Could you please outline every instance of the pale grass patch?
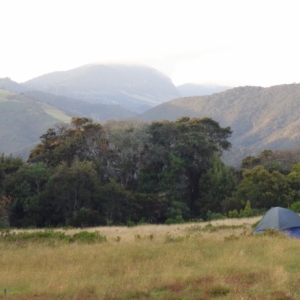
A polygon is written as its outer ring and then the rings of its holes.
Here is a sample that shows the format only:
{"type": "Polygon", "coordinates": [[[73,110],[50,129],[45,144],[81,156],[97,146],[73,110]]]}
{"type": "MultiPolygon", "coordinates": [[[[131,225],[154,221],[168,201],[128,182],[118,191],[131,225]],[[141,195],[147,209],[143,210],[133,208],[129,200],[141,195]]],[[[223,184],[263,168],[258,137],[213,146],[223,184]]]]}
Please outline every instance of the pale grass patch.
{"type": "MultiPolygon", "coordinates": [[[[55,297],[62,299],[162,299],[206,299],[300,299],[300,258],[299,254],[300,240],[265,236],[259,237],[251,235],[251,224],[255,223],[259,218],[214,221],[210,223],[215,227],[224,225],[229,226],[246,224],[247,234],[243,228],[231,229],[222,229],[211,232],[201,230],[209,223],[201,223],[170,225],[146,225],[134,227],[107,227],[89,228],[88,231],[98,231],[107,237],[108,242],[93,245],[79,244],[63,244],[52,247],[42,244],[30,244],[20,247],[13,244],[0,243],[0,290],[6,288],[9,296],[19,294],[32,295],[46,295],[44,299],[51,299],[55,297]],[[229,235],[236,238],[225,240],[229,235]],[[121,238],[120,242],[115,241],[117,236],[121,238]]],[[[75,234],[79,229],[66,230],[66,234],[75,234]]]]}
{"type": "MultiPolygon", "coordinates": [[[[142,237],[148,237],[153,234],[153,238],[159,238],[164,235],[169,234],[176,236],[186,235],[190,227],[197,226],[202,228],[208,224],[212,224],[214,226],[219,226],[223,225],[230,226],[246,224],[250,226],[261,219],[261,215],[260,217],[245,218],[239,219],[233,219],[215,220],[208,222],[193,223],[189,223],[166,225],[142,225],[131,227],[121,226],[123,227],[115,226],[95,227],[91,228],[79,229],[73,229],[65,230],[66,234],[72,234],[77,233],[83,230],[86,230],[90,232],[98,231],[100,233],[107,236],[108,240],[115,240],[116,236],[120,236],[122,242],[132,242],[135,238],[135,236],[139,235],[142,237]]],[[[229,233],[233,230],[229,230],[224,233],[229,233]]]]}

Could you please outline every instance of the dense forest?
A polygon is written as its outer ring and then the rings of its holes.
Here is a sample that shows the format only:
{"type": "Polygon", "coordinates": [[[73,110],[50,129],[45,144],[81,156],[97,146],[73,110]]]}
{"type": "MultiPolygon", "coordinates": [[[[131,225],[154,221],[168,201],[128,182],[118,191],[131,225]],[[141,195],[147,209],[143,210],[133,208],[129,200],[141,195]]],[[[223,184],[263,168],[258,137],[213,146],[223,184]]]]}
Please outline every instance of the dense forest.
{"type": "Polygon", "coordinates": [[[247,216],[258,213],[273,206],[295,206],[300,199],[300,164],[294,155],[281,152],[275,153],[266,149],[258,157],[245,157],[239,169],[224,165],[220,157],[223,152],[229,150],[231,145],[228,139],[232,133],[229,127],[223,128],[215,121],[209,118],[196,118],[182,117],[176,121],[153,122],[149,124],[138,121],[109,121],[103,124],[97,123],[88,118],[72,118],[71,124],[61,124],[49,129],[40,138],[40,143],[32,150],[26,162],[18,157],[0,155],[0,227],[42,227],[71,226],[80,227],[102,225],[130,225],[146,223],[178,223],[191,220],[209,220],[215,218],[247,216]]]}

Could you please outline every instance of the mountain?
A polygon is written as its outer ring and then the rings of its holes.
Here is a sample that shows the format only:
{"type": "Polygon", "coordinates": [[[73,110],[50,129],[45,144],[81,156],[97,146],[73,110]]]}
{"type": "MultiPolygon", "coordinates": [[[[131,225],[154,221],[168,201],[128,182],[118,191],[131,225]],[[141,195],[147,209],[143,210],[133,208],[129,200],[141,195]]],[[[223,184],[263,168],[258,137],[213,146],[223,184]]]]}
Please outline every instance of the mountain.
{"type": "Polygon", "coordinates": [[[11,80],[11,79],[7,77],[5,78],[0,78],[0,89],[2,89],[13,92],[18,93],[24,92],[28,90],[26,87],[18,83],[11,80]]]}
{"type": "Polygon", "coordinates": [[[117,65],[110,65],[90,64],[72,70],[49,73],[30,80],[24,83],[23,86],[31,90],[36,90],[66,97],[83,100],[95,104],[117,104],[125,108],[135,112],[143,112],[150,108],[160,104],[166,101],[180,97],[180,94],[170,79],[158,71],[152,68],[143,66],[117,65]]]}
{"type": "Polygon", "coordinates": [[[69,116],[83,116],[92,118],[95,121],[101,122],[105,121],[109,119],[115,119],[132,118],[138,115],[137,114],[124,108],[119,105],[98,104],[94,104],[84,101],[80,100],[47,93],[36,90],[30,90],[19,83],[15,82],[8,78],[0,78],[0,86],[1,88],[11,92],[21,93],[21,94],[38,101],[49,104],[62,110],[69,116]]]}
{"type": "Polygon", "coordinates": [[[71,117],[80,116],[89,117],[96,121],[101,122],[111,119],[117,119],[132,118],[138,115],[118,105],[98,104],[94,104],[79,100],[37,91],[29,91],[21,85],[6,78],[0,80],[0,86],[6,88],[7,90],[0,89],[0,153],[17,155],[27,159],[30,150],[39,142],[39,137],[56,124],[63,122],[69,123],[71,117]],[[8,89],[15,91],[23,91],[19,94],[8,91],[8,89]]]}
{"type": "Polygon", "coordinates": [[[39,141],[39,137],[46,132],[48,128],[53,127],[55,124],[63,122],[69,122],[71,118],[61,110],[48,104],[33,100],[26,96],[0,89],[0,153],[11,154],[16,154],[26,158],[29,152],[35,145],[39,141]]]}
{"type": "Polygon", "coordinates": [[[176,87],[182,97],[199,96],[210,95],[215,93],[219,93],[229,89],[231,89],[232,88],[227,86],[211,85],[203,85],[197,84],[187,83],[176,87]]]}
{"type": "Polygon", "coordinates": [[[239,156],[257,153],[265,149],[277,150],[294,148],[300,145],[300,84],[286,84],[267,88],[247,86],[235,88],[214,95],[181,98],[170,101],[151,109],[140,116],[140,119],[149,122],[155,120],[161,121],[162,119],[174,120],[182,116],[197,117],[210,117],[219,122],[221,126],[230,126],[233,131],[230,141],[234,144],[232,153],[238,154],[239,156]]]}

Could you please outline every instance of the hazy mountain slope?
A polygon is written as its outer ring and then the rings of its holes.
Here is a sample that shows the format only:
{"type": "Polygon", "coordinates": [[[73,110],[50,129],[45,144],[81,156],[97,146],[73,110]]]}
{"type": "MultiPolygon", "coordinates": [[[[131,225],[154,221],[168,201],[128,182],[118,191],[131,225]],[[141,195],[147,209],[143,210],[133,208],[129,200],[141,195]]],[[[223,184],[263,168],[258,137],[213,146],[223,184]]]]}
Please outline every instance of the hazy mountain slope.
{"type": "Polygon", "coordinates": [[[48,104],[35,101],[25,96],[9,92],[4,90],[0,90],[0,153],[8,154],[17,152],[21,156],[26,157],[28,154],[30,149],[39,141],[39,137],[49,128],[54,126],[57,123],[70,121],[70,117],[68,116],[61,110],[48,104]]]}
{"type": "Polygon", "coordinates": [[[109,119],[117,119],[132,118],[138,115],[118,105],[97,104],[93,104],[88,102],[56,95],[51,94],[38,91],[29,91],[24,93],[26,95],[33,99],[46,103],[59,108],[66,112],[70,116],[79,116],[90,117],[95,121],[102,122],[109,119]]]}
{"type": "Polygon", "coordinates": [[[24,86],[18,83],[11,80],[11,79],[7,77],[5,78],[0,78],[0,89],[8,90],[9,91],[18,93],[27,91],[28,89],[24,86]]]}
{"type": "Polygon", "coordinates": [[[63,110],[68,116],[83,116],[92,118],[93,120],[101,122],[110,119],[116,119],[131,118],[136,116],[137,114],[129,110],[124,108],[119,105],[95,104],[80,100],[42,92],[35,90],[30,90],[19,83],[15,82],[8,78],[0,78],[0,87],[6,90],[13,92],[17,92],[27,96],[32,99],[49,104],[63,110]]]}
{"type": "Polygon", "coordinates": [[[105,65],[91,64],[67,71],[57,72],[46,74],[28,81],[24,83],[24,86],[30,89],[35,89],[53,94],[79,99],[93,103],[114,104],[118,104],[130,110],[137,112],[142,112],[149,108],[169,100],[180,97],[179,93],[169,78],[158,71],[149,67],[139,66],[117,65],[105,65]]]}
{"type": "Polygon", "coordinates": [[[146,121],[161,120],[165,119],[174,120],[181,116],[200,117],[208,116],[218,121],[223,126],[230,126],[233,131],[231,141],[235,147],[241,147],[254,148],[258,150],[267,148],[274,149],[286,149],[298,146],[300,145],[300,84],[291,84],[289,85],[280,85],[267,88],[257,87],[242,87],[231,89],[221,93],[209,96],[182,98],[170,101],[153,108],[142,115],[140,118],[146,121]]]}
{"type": "Polygon", "coordinates": [[[187,83],[176,87],[182,97],[198,96],[209,95],[210,95],[214,93],[219,93],[229,89],[231,89],[232,88],[227,86],[209,85],[203,85],[197,84],[187,83]]]}

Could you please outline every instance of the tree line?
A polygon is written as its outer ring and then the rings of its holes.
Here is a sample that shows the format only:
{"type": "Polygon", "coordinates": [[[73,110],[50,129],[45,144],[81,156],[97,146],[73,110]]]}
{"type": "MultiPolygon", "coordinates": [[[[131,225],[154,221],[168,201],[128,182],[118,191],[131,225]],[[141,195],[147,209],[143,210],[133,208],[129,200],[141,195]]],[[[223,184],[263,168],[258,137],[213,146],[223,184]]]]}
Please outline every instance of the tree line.
{"type": "MultiPolygon", "coordinates": [[[[248,157],[243,160],[241,169],[225,166],[220,157],[224,151],[229,150],[231,145],[228,139],[232,133],[229,127],[223,128],[215,121],[209,118],[196,118],[182,117],[175,122],[165,121],[148,124],[137,121],[110,121],[103,124],[97,123],[87,118],[73,118],[70,125],[62,124],[50,129],[41,136],[39,144],[32,150],[26,162],[18,157],[0,155],[0,225],[18,227],[38,227],[71,226],[80,227],[102,225],[129,225],[145,223],[172,223],[190,220],[210,219],[212,215],[229,215],[230,211],[243,209],[249,199],[252,208],[259,209],[280,205],[286,207],[300,199],[300,165],[296,164],[292,166],[289,172],[280,170],[273,162],[272,169],[258,162],[256,157],[248,157]]],[[[264,152],[260,162],[270,158],[272,152],[264,152]]]]}

